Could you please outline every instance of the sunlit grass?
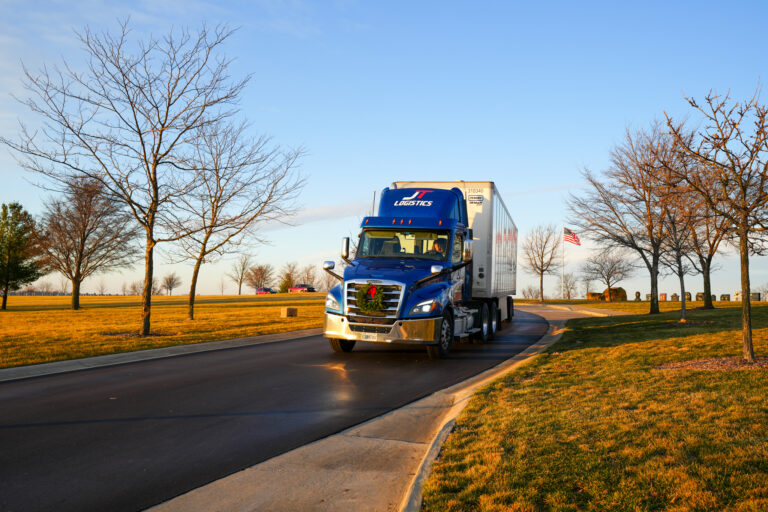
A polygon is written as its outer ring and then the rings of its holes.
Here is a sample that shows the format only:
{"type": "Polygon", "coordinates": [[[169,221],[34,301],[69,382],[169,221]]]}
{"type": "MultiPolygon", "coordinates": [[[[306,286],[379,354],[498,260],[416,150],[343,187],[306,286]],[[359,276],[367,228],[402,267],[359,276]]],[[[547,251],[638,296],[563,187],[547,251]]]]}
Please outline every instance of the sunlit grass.
{"type": "MultiPolygon", "coordinates": [[[[646,301],[615,301],[611,302],[579,300],[545,300],[544,304],[557,305],[581,305],[589,308],[604,309],[627,312],[635,314],[644,314],[649,312],[650,304],[646,301]]],[[[681,301],[659,301],[659,307],[661,312],[680,311],[681,307],[681,301]]],[[[714,308],[741,308],[741,302],[731,301],[717,301],[713,302],[714,308]]],[[[704,301],[686,301],[686,307],[687,311],[693,310],[703,307],[704,301]]],[[[542,304],[539,301],[527,299],[515,299],[515,304],[542,304]]],[[[759,305],[762,303],[753,302],[753,305],[759,305]]]]}
{"type": "Polygon", "coordinates": [[[69,297],[9,297],[8,310],[0,313],[0,367],[7,367],[121,352],[242,337],[318,327],[322,326],[323,305],[321,294],[258,296],[200,296],[196,301],[194,322],[187,320],[186,297],[153,297],[152,316],[152,337],[137,337],[141,323],[141,307],[139,297],[81,297],[82,310],[69,310],[69,297]],[[294,306],[298,308],[298,318],[280,318],[281,307],[294,306]]]}
{"type": "MultiPolygon", "coordinates": [[[[709,372],[686,370],[660,370],[656,367],[664,362],[741,355],[740,311],[734,307],[711,311],[691,311],[689,326],[677,325],[678,313],[571,320],[563,339],[536,360],[481,390],[468,405],[446,443],[425,487],[424,509],[432,511],[647,510],[703,510],[768,511],[768,372],[760,370],[709,372]]],[[[768,355],[768,306],[754,307],[756,354],[768,355]]]]}

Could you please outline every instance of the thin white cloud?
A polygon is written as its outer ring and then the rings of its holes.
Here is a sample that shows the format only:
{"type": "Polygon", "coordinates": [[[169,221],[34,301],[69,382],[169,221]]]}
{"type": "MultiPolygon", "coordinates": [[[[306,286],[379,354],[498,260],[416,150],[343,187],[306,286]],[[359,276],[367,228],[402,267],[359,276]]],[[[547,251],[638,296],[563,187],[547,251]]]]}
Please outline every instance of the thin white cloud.
{"type": "Polygon", "coordinates": [[[351,217],[362,217],[368,214],[370,209],[370,204],[363,202],[349,202],[344,204],[324,205],[302,210],[296,215],[286,219],[284,223],[276,220],[264,223],[260,230],[263,231],[272,231],[323,221],[334,220],[351,217]]]}

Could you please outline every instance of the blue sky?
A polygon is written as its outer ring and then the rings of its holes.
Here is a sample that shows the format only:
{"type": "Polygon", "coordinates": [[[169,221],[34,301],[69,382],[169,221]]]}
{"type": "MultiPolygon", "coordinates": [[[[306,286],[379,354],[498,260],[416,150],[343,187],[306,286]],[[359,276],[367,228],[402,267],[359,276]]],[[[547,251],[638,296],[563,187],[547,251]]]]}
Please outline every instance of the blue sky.
{"type": "MultiPolygon", "coordinates": [[[[165,33],[172,27],[225,23],[239,28],[223,49],[234,60],[233,76],[254,75],[241,103],[256,132],[272,135],[274,142],[286,147],[302,146],[308,151],[300,166],[307,181],[294,227],[271,227],[262,232],[272,243],[252,250],[254,260],[279,266],[288,260],[306,264],[337,258],[340,237],[355,233],[359,217],[365,214],[373,193],[395,180],[494,180],[523,236],[538,223],[564,223],[564,198],[580,188],[582,168],[600,171],[608,165],[608,153],[628,127],[643,127],[666,111],[678,116],[691,113],[683,94],[701,97],[711,89],[730,92],[739,100],[751,94],[766,73],[764,23],[768,9],[760,2],[621,3],[410,2],[300,1],[211,2],[191,1],[76,2],[3,0],[0,9],[0,134],[15,136],[18,118],[29,119],[29,115],[9,94],[22,95],[21,61],[33,70],[64,59],[79,65],[84,57],[72,31],[87,25],[96,30],[116,30],[118,18],[131,17],[135,37],[165,33]]],[[[32,185],[5,148],[0,148],[0,203],[19,199],[33,214],[40,214],[43,192],[32,185]]],[[[738,273],[732,257],[721,257],[722,270],[714,275],[714,292],[731,293],[738,288],[738,273]]],[[[226,261],[204,267],[200,291],[218,292],[220,276],[230,263],[226,261]]],[[[112,290],[142,275],[138,268],[105,278],[112,290]]],[[[568,271],[574,271],[590,247],[567,246],[568,271]]],[[[158,275],[177,270],[187,286],[192,267],[168,264],[160,257],[158,275]]],[[[636,277],[624,283],[628,291],[648,292],[646,272],[639,270],[636,277]]],[[[753,259],[753,285],[768,282],[764,258],[753,259]]],[[[518,290],[536,280],[522,271],[518,277],[518,290]]],[[[677,284],[672,278],[663,280],[661,291],[674,292],[677,284]]],[[[689,290],[701,291],[700,278],[688,277],[689,290]]],[[[559,278],[551,277],[544,286],[550,294],[557,286],[559,278]]],[[[84,286],[92,290],[99,278],[84,286]]]]}

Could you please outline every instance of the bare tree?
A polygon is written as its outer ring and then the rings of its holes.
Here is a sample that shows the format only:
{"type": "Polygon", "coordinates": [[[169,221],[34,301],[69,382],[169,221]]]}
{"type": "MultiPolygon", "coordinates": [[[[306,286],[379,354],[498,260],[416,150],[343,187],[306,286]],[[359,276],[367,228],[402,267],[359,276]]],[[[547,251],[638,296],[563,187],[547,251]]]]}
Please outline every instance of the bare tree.
{"type": "Polygon", "coordinates": [[[585,298],[588,298],[589,295],[591,290],[591,284],[594,279],[589,275],[583,274],[583,272],[580,279],[583,284],[585,289],[585,298]]]}
{"type": "Polygon", "coordinates": [[[160,289],[157,280],[157,278],[153,278],[153,280],[149,290],[145,290],[145,284],[143,280],[134,281],[134,282],[130,284],[129,289],[131,295],[143,296],[147,293],[154,295],[160,289]]]}
{"type": "Polygon", "coordinates": [[[255,291],[260,288],[267,288],[273,279],[274,271],[272,266],[268,264],[263,264],[251,267],[246,274],[245,279],[246,284],[255,291]]]}
{"type": "Polygon", "coordinates": [[[295,261],[284,264],[284,265],[280,272],[279,292],[283,293],[287,292],[289,288],[296,284],[299,273],[298,265],[295,261]]]}
{"type": "Polygon", "coordinates": [[[186,195],[195,185],[196,174],[189,164],[190,146],[200,128],[217,124],[235,113],[235,104],[248,79],[233,82],[229,76],[229,61],[217,56],[220,47],[232,32],[224,26],[209,30],[204,26],[195,34],[187,30],[173,31],[163,38],[150,37],[135,44],[129,39],[128,23],[124,22],[117,34],[95,33],[87,28],[78,35],[88,59],[86,71],[82,73],[65,61],[61,68],[44,69],[36,76],[25,68],[25,86],[30,96],[23,102],[44,120],[41,130],[29,130],[22,122],[19,141],[0,140],[20,154],[20,164],[27,169],[64,182],[74,176],[87,176],[101,181],[112,196],[125,203],[144,232],[145,267],[141,335],[149,335],[151,319],[151,292],[154,268],[154,250],[158,243],[179,240],[190,233],[173,230],[180,225],[196,229],[196,225],[179,220],[178,198],[186,195]]]}
{"type": "Polygon", "coordinates": [[[138,296],[142,294],[143,286],[143,281],[135,281],[130,284],[128,289],[130,295],[134,295],[138,296]]]}
{"type": "Polygon", "coordinates": [[[665,223],[667,236],[663,241],[661,263],[678,277],[680,286],[681,308],[680,323],[687,323],[685,288],[685,275],[690,274],[692,269],[688,261],[693,252],[691,232],[696,220],[690,217],[695,213],[691,208],[691,201],[690,194],[678,187],[675,178],[669,174],[663,178],[666,183],[664,193],[667,197],[666,201],[668,206],[666,210],[665,223]]]}
{"type": "Polygon", "coordinates": [[[577,293],[578,285],[578,279],[574,273],[565,273],[563,277],[563,288],[562,293],[564,293],[564,299],[571,300],[576,297],[577,293]]]}
{"type": "Polygon", "coordinates": [[[607,300],[611,302],[611,288],[621,281],[631,276],[634,270],[632,265],[623,253],[617,250],[601,250],[587,258],[582,268],[582,273],[591,280],[596,280],[605,284],[608,291],[608,296],[607,300]]]}
{"type": "Polygon", "coordinates": [[[168,295],[172,295],[173,290],[181,285],[181,280],[178,275],[174,272],[173,272],[163,277],[162,282],[162,288],[166,291],[168,295]]]}
{"type": "Polygon", "coordinates": [[[721,242],[729,236],[731,224],[728,218],[719,215],[705,208],[703,204],[694,198],[691,205],[695,212],[690,216],[692,223],[690,227],[692,252],[687,255],[695,270],[702,275],[703,282],[704,304],[704,309],[713,309],[711,282],[711,273],[717,269],[712,261],[719,250],[721,242]]]}
{"type": "Polygon", "coordinates": [[[522,246],[523,252],[523,264],[528,272],[539,277],[539,297],[542,302],[544,299],[543,288],[543,281],[544,275],[556,272],[560,268],[556,256],[562,242],[561,230],[552,224],[545,226],[536,226],[526,238],[522,246]]]}
{"type": "Polygon", "coordinates": [[[652,123],[650,130],[633,132],[627,130],[624,142],[611,151],[611,166],[599,177],[586,170],[583,175],[588,184],[588,190],[581,196],[571,195],[567,203],[571,215],[569,221],[587,233],[588,237],[602,246],[625,248],[637,253],[647,268],[650,276],[651,299],[649,314],[659,313],[658,294],[658,275],[663,241],[667,235],[665,229],[666,199],[661,188],[660,163],[658,155],[662,152],[674,153],[674,141],[664,133],[659,123],[652,123]]]}
{"type": "Polygon", "coordinates": [[[540,290],[533,286],[530,285],[525,287],[522,291],[523,298],[528,299],[541,299],[540,290]]]}
{"type": "Polygon", "coordinates": [[[53,286],[49,281],[45,280],[37,284],[37,286],[40,292],[46,295],[50,294],[53,290],[53,286]]]}
{"type": "MultiPolygon", "coordinates": [[[[288,218],[294,212],[293,201],[305,183],[293,172],[301,151],[283,153],[277,148],[268,148],[269,138],[250,139],[245,136],[245,125],[210,125],[198,131],[194,162],[198,172],[199,187],[193,193],[181,198],[184,208],[200,230],[180,240],[184,257],[195,260],[190,286],[188,305],[188,319],[194,319],[195,290],[202,262],[212,262],[233,247],[241,244],[247,236],[256,241],[262,241],[253,236],[259,224],[268,220],[288,218]]],[[[240,290],[242,274],[238,274],[238,286],[240,290]]]]}
{"type": "Polygon", "coordinates": [[[69,286],[71,283],[69,279],[65,276],[61,275],[59,279],[59,292],[64,295],[67,295],[69,292],[69,286]]]}
{"type": "Polygon", "coordinates": [[[699,195],[713,212],[728,219],[733,226],[738,242],[741,272],[742,312],[742,349],[744,360],[754,362],[750,292],[749,255],[761,247],[759,237],[768,227],[768,108],[759,104],[757,92],[746,102],[733,102],[728,95],[721,95],[711,92],[705,97],[705,105],[699,105],[694,98],[686,98],[694,109],[703,117],[704,127],[696,133],[690,134],[683,124],[667,116],[667,124],[681,151],[698,165],[698,172],[681,169],[676,175],[693,191],[699,195]]]}
{"type": "Polygon", "coordinates": [[[138,258],[138,251],[134,243],[138,234],[133,218],[123,207],[105,194],[105,189],[100,181],[86,177],[72,177],[67,181],[64,196],[49,200],[41,223],[40,242],[47,267],[64,275],[72,283],[71,308],[76,311],[80,306],[80,290],[82,282],[96,273],[105,272],[128,266],[138,258]]]}
{"type": "Polygon", "coordinates": [[[102,296],[106,295],[107,290],[107,286],[105,281],[103,280],[105,279],[100,279],[100,280],[97,286],[97,291],[98,295],[102,296]]]}
{"type": "Polygon", "coordinates": [[[220,291],[221,295],[224,295],[225,289],[225,282],[226,284],[225,277],[223,276],[221,276],[220,281],[220,291]]]}
{"type": "Polygon", "coordinates": [[[241,254],[239,258],[232,266],[232,271],[226,275],[238,286],[238,295],[241,295],[242,291],[242,286],[245,281],[246,275],[251,265],[251,259],[249,255],[245,254],[241,254]]]}
{"type": "Polygon", "coordinates": [[[316,279],[316,266],[312,264],[307,264],[300,270],[298,280],[299,278],[300,282],[313,286],[314,286],[316,279]]]}

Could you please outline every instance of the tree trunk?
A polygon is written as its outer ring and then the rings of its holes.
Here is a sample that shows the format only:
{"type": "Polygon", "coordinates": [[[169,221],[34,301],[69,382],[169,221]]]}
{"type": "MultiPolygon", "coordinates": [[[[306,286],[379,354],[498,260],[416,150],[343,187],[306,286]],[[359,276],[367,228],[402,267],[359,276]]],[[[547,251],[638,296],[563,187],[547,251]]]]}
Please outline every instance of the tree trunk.
{"type": "Polygon", "coordinates": [[[238,296],[240,296],[241,295],[242,283],[243,282],[242,280],[238,282],[238,296]]]}
{"type": "Polygon", "coordinates": [[[702,271],[704,292],[704,309],[714,309],[714,307],[711,295],[711,262],[704,259],[701,262],[702,267],[702,271]]]}
{"type": "Polygon", "coordinates": [[[609,302],[611,302],[611,292],[610,281],[606,281],[607,287],[607,297],[606,301],[609,302]]]}
{"type": "Polygon", "coordinates": [[[746,223],[743,219],[739,232],[739,240],[741,271],[742,314],[742,332],[743,354],[744,359],[749,362],[754,362],[754,355],[752,339],[751,320],[750,285],[749,274],[749,260],[748,233],[746,227],[746,223]]]}
{"type": "Polygon", "coordinates": [[[141,337],[150,335],[151,316],[152,280],[153,282],[153,251],[154,245],[153,241],[149,235],[147,235],[147,243],[145,255],[145,267],[144,288],[142,298],[142,327],[140,333],[141,337]]]}
{"type": "Polygon", "coordinates": [[[678,275],[680,283],[681,297],[681,312],[680,323],[687,323],[686,310],[686,306],[685,289],[683,267],[681,255],[678,252],[677,257],[678,275]]]}
{"type": "Polygon", "coordinates": [[[544,303],[543,284],[543,273],[540,273],[540,302],[544,303]]]}
{"type": "Polygon", "coordinates": [[[654,254],[650,271],[651,297],[649,314],[656,314],[660,313],[658,297],[658,284],[659,262],[659,256],[654,254]]]}
{"type": "MultiPolygon", "coordinates": [[[[3,290],[2,305],[0,306],[0,310],[7,310],[7,301],[9,290],[9,281],[10,277],[9,272],[9,263],[6,263],[6,274],[2,277],[6,280],[3,284],[3,290]]],[[[9,257],[6,261],[10,261],[9,257]]]]}
{"type": "Polygon", "coordinates": [[[81,281],[76,278],[71,279],[72,287],[71,306],[73,310],[78,310],[80,306],[80,291],[81,281]]]}
{"type": "Polygon", "coordinates": [[[188,300],[188,320],[194,320],[194,308],[196,289],[196,285],[198,278],[202,260],[202,256],[196,260],[192,275],[190,288],[188,300]]]}

